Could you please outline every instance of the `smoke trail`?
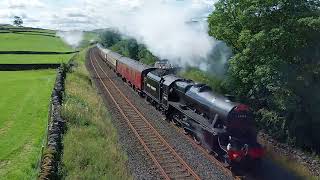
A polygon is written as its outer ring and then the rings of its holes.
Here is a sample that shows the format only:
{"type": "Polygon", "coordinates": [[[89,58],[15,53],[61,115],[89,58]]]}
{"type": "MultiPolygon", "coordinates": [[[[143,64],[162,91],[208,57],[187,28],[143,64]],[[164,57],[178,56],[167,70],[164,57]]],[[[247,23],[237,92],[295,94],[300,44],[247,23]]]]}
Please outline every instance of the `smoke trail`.
{"type": "MultiPolygon", "coordinates": [[[[47,4],[40,8],[28,6],[28,3],[23,4],[24,8],[16,8],[11,11],[9,5],[2,10],[0,6],[0,12],[4,10],[17,13],[28,14],[25,20],[26,25],[34,25],[40,27],[69,30],[89,30],[107,28],[113,28],[117,29],[122,33],[137,39],[139,43],[145,44],[150,51],[157,56],[163,59],[170,59],[174,64],[194,66],[209,70],[208,63],[208,57],[218,42],[207,34],[208,28],[205,18],[213,9],[213,4],[218,0],[177,0],[175,1],[169,0],[78,0],[73,0],[72,2],[58,1],[47,4]],[[31,22],[35,19],[39,19],[39,22],[31,22]],[[59,8],[59,12],[55,11],[59,8]]],[[[58,33],[65,41],[73,46],[77,45],[81,36],[73,33],[58,33]]]]}
{"type": "Polygon", "coordinates": [[[74,48],[74,49],[80,45],[80,43],[83,39],[83,32],[81,31],[59,31],[55,34],[58,36],[62,38],[64,42],[68,44],[73,48],[74,48]]]}
{"type": "MultiPolygon", "coordinates": [[[[92,18],[99,16],[101,18],[96,19],[96,24],[101,24],[101,26],[106,26],[118,29],[122,33],[128,36],[134,37],[139,42],[145,44],[150,51],[155,55],[163,59],[169,59],[173,63],[182,66],[194,66],[209,70],[208,69],[208,57],[217,43],[215,39],[209,36],[207,32],[208,31],[207,22],[202,17],[208,15],[209,7],[208,8],[209,0],[204,3],[192,1],[193,3],[186,3],[185,1],[177,2],[178,1],[173,2],[157,0],[158,1],[135,1],[129,6],[118,6],[117,3],[103,2],[92,5],[92,9],[97,9],[92,16],[92,18]],[[101,5],[106,8],[101,9],[97,8],[96,5],[101,5]],[[98,15],[105,14],[102,16],[98,15]]],[[[213,1],[209,1],[212,3],[210,7],[212,9],[213,1]]]]}

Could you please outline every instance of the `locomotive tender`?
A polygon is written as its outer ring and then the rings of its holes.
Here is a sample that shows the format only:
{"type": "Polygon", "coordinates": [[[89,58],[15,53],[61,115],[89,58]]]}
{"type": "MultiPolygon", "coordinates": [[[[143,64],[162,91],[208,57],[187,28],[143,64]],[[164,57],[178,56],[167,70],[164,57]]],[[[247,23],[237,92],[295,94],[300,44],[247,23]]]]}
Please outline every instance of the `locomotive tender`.
{"type": "Polygon", "coordinates": [[[253,115],[248,106],[239,103],[233,102],[228,98],[216,93],[208,86],[204,84],[200,84],[180,77],[174,74],[170,70],[156,68],[143,64],[135,60],[128,58],[104,48],[98,44],[97,46],[100,52],[101,57],[108,65],[113,70],[125,81],[143,97],[158,109],[164,113],[166,118],[182,128],[186,134],[190,134],[194,139],[196,143],[200,144],[219,158],[224,163],[229,166],[237,165],[254,161],[261,159],[264,154],[264,150],[257,141],[256,133],[254,125],[253,115]]]}

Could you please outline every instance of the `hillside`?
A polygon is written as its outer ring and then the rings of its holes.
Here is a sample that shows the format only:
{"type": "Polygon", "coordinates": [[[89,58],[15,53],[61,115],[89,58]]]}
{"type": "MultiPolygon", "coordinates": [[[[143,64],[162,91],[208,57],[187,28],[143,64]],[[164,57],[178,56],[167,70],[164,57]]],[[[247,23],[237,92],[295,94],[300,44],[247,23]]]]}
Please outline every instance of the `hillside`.
{"type": "Polygon", "coordinates": [[[27,28],[5,28],[0,26],[0,64],[19,64],[42,63],[60,63],[68,61],[73,54],[61,54],[57,55],[47,54],[40,54],[42,55],[34,54],[30,55],[22,54],[8,54],[10,53],[1,54],[2,51],[28,51],[51,52],[68,52],[73,50],[67,45],[63,42],[61,38],[55,36],[55,32],[50,30],[43,30],[27,28]]]}

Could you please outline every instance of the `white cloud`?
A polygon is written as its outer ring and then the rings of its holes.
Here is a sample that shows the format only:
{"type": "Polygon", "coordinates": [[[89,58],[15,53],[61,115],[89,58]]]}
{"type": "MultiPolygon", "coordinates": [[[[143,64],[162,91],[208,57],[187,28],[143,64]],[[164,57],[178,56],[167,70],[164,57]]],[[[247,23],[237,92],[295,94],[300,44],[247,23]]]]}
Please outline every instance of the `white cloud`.
{"type": "Polygon", "coordinates": [[[40,8],[44,7],[44,3],[39,0],[5,0],[5,1],[8,6],[8,8],[13,9],[22,9],[30,7],[35,7],[40,8]]]}

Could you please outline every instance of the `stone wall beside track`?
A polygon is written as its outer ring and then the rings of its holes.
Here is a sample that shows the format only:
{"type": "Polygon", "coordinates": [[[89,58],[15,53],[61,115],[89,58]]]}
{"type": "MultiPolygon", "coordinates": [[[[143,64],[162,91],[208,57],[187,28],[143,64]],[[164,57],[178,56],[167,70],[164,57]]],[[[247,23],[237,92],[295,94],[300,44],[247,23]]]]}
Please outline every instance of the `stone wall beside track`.
{"type": "Polygon", "coordinates": [[[58,169],[59,163],[61,156],[63,147],[62,142],[62,137],[65,130],[65,121],[62,119],[61,114],[62,98],[63,100],[64,89],[66,74],[68,68],[66,66],[62,66],[58,68],[57,76],[53,91],[52,91],[50,108],[49,111],[49,117],[47,137],[46,145],[42,158],[40,168],[39,179],[43,180],[52,179],[59,179],[58,169]]]}

